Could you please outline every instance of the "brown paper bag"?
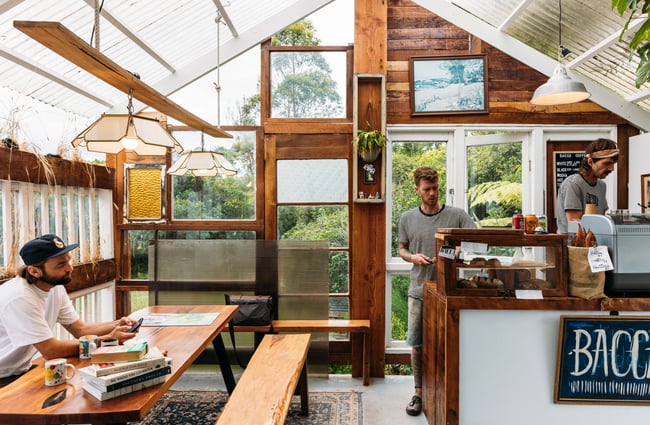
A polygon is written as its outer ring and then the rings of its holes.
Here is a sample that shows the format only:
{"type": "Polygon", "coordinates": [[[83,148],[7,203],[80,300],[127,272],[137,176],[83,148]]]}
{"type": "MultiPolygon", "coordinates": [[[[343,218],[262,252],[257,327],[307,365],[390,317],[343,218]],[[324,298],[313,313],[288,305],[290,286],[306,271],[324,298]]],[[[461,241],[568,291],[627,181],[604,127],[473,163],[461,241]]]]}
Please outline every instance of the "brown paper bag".
{"type": "Polygon", "coordinates": [[[607,297],[604,292],[606,276],[604,271],[593,273],[588,262],[588,256],[589,248],[568,246],[569,260],[569,295],[585,299],[598,299],[607,297]]]}

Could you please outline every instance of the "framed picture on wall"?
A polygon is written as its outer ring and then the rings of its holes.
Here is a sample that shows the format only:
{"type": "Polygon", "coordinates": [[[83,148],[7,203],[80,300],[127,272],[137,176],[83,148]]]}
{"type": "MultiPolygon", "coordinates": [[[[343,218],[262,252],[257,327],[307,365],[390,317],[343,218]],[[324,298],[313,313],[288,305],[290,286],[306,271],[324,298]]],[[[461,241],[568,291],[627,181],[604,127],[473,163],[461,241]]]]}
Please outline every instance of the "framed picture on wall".
{"type": "Polygon", "coordinates": [[[642,174],[641,177],[641,203],[644,208],[650,208],[650,174],[642,174]]]}
{"type": "Polygon", "coordinates": [[[411,57],[410,64],[410,99],[412,115],[455,114],[480,113],[488,113],[487,76],[487,64],[485,55],[467,55],[463,56],[417,57],[411,57]]]}

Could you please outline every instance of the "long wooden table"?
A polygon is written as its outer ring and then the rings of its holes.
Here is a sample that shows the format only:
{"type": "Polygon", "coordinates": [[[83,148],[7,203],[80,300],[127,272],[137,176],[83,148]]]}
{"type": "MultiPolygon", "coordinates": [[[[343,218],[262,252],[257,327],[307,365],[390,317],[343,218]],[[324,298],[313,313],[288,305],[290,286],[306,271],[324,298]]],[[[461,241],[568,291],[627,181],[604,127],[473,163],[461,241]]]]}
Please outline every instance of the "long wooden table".
{"type": "MultiPolygon", "coordinates": [[[[44,386],[44,372],[42,358],[35,362],[38,366],[4,388],[0,389],[0,424],[24,425],[49,424],[97,424],[124,423],[141,420],[171,386],[194,361],[208,345],[214,344],[217,352],[225,353],[220,333],[237,310],[237,306],[207,305],[205,306],[153,306],[134,313],[132,317],[138,317],[153,313],[202,313],[219,312],[218,317],[208,326],[173,326],[141,327],[138,337],[147,340],[150,344],[168,352],[168,356],[173,359],[172,370],[164,383],[107,401],[99,401],[82,389],[82,381],[78,373],[64,385],[50,387],[44,386]],[[61,403],[42,409],[42,402],[49,396],[60,391],[67,387],[67,396],[61,403]]],[[[230,364],[220,357],[220,365],[231,391],[234,384],[230,364]]],[[[67,360],[78,368],[90,365],[90,360],[81,360],[77,357],[67,360]]]]}

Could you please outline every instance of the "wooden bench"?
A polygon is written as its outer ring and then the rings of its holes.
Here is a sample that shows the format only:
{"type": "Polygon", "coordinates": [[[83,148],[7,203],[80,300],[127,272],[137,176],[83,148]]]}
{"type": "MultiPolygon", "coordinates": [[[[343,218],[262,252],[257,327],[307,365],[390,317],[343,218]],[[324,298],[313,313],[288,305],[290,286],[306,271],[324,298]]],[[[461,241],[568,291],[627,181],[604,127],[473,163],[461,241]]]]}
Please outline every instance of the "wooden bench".
{"type": "Polygon", "coordinates": [[[370,320],[356,320],[329,319],[331,320],[273,320],[272,325],[272,331],[277,333],[286,332],[338,332],[363,333],[363,365],[362,369],[363,385],[369,385],[370,363],[370,346],[369,342],[370,328],[370,320]]]}
{"type": "Polygon", "coordinates": [[[284,424],[292,398],[298,386],[301,399],[301,410],[302,414],[308,415],[307,355],[311,339],[311,334],[293,334],[287,335],[269,334],[264,336],[223,409],[216,423],[220,425],[259,425],[284,424]]]}

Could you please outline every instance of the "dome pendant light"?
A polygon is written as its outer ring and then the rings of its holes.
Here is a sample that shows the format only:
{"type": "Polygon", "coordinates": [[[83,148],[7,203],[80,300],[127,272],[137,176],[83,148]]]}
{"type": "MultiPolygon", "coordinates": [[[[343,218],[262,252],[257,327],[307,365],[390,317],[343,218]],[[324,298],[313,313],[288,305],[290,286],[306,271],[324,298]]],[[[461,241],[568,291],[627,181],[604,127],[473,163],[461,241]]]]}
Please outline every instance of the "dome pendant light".
{"type": "Polygon", "coordinates": [[[559,2],[559,34],[558,63],[552,75],[547,82],[537,88],[530,102],[534,105],[547,106],[575,103],[583,101],[589,98],[591,94],[587,90],[583,83],[572,80],[568,75],[567,70],[561,62],[562,57],[569,53],[562,45],[562,9],[561,0],[559,2]]]}

